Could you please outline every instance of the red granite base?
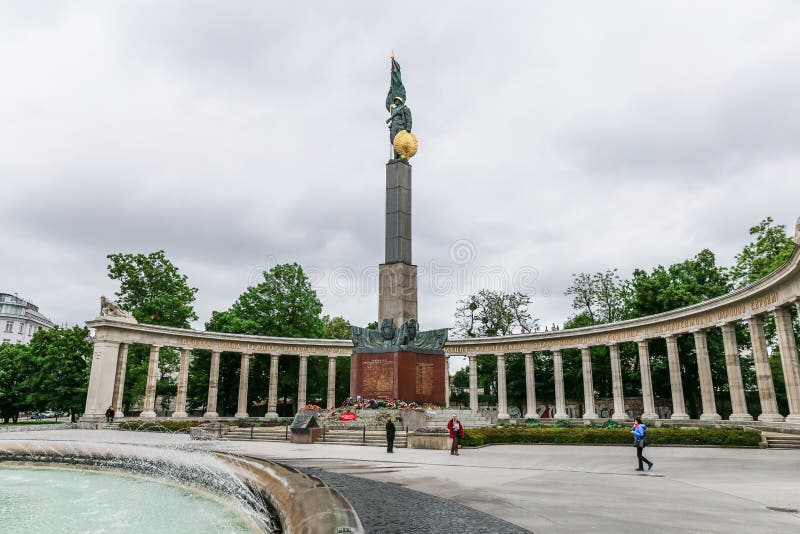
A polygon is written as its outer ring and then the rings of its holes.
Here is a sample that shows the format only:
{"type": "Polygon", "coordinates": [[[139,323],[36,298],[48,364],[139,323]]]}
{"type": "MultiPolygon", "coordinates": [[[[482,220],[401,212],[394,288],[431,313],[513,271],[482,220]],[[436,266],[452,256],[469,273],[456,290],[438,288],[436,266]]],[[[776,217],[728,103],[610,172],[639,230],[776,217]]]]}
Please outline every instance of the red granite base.
{"type": "Polygon", "coordinates": [[[428,402],[438,404],[445,404],[445,385],[444,381],[445,365],[445,356],[441,354],[427,354],[410,351],[397,351],[378,353],[355,353],[351,356],[350,393],[353,398],[360,396],[367,399],[380,398],[392,398],[421,403],[428,402]]]}

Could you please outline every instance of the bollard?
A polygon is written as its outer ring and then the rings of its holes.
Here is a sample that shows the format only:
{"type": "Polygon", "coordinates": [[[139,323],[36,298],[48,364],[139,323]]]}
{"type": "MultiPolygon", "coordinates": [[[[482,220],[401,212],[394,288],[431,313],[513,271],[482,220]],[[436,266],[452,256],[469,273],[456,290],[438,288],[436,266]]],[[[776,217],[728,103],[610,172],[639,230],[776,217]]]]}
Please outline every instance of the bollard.
{"type": "Polygon", "coordinates": [[[326,429],[327,427],[323,425],[323,430],[322,441],[325,442],[326,440],[326,429]]]}
{"type": "Polygon", "coordinates": [[[251,422],[250,429],[251,427],[250,437],[251,441],[253,438],[254,428],[254,424],[252,423],[251,422]]]}
{"type": "Polygon", "coordinates": [[[289,440],[288,434],[289,430],[289,426],[287,424],[285,427],[285,440],[289,440]]]}
{"type": "Polygon", "coordinates": [[[365,444],[366,442],[366,425],[364,425],[363,428],[362,439],[362,443],[365,444]]]}

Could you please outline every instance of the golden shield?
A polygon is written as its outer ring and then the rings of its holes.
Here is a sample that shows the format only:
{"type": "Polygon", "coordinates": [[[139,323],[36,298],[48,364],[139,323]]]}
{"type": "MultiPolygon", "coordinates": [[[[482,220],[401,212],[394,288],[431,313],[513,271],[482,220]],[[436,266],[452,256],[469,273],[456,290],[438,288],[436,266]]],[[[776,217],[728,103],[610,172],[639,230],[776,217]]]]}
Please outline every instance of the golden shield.
{"type": "Polygon", "coordinates": [[[393,144],[396,153],[403,158],[409,159],[416,154],[418,147],[418,140],[414,134],[406,130],[402,130],[396,134],[393,144]]]}

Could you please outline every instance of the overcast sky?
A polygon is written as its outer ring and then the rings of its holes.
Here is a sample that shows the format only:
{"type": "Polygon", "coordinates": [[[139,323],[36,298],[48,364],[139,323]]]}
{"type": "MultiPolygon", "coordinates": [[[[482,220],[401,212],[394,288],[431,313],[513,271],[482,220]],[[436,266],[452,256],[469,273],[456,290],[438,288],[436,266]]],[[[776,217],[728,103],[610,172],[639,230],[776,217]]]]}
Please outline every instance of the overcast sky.
{"type": "Polygon", "coordinates": [[[572,273],[618,268],[625,278],[634,269],[682,261],[708,246],[726,266],[749,239],[746,230],[767,215],[792,228],[800,210],[800,2],[446,2],[360,3],[172,2],[153,2],[4,2],[0,8],[0,197],[2,208],[0,290],[29,298],[57,323],[81,324],[97,315],[99,296],[119,289],[106,273],[107,253],[164,251],[198,289],[196,306],[200,328],[214,310],[227,309],[262,270],[278,262],[297,261],[308,270],[327,312],[361,325],[377,319],[376,271],[383,258],[385,171],[388,149],[384,102],[389,83],[389,53],[396,50],[421,148],[413,162],[414,260],[420,267],[420,319],[423,330],[451,326],[457,300],[485,286],[532,293],[532,313],[545,324],[563,322],[573,311],[564,293],[572,273]]]}

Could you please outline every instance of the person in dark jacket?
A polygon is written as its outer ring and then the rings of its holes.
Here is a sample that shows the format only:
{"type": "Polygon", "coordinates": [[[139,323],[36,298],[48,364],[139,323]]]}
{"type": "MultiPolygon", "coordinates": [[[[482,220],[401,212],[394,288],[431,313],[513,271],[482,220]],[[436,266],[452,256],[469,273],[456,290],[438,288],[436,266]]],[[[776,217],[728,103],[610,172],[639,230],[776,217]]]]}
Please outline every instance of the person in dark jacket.
{"type": "Polygon", "coordinates": [[[643,471],[643,462],[648,464],[648,470],[652,469],[653,463],[643,456],[643,450],[646,445],[646,436],[647,426],[641,422],[640,416],[635,418],[635,423],[631,431],[634,437],[634,444],[637,450],[638,467],[635,471],[643,471]]]}
{"type": "Polygon", "coordinates": [[[393,453],[393,444],[395,437],[396,432],[396,428],[390,416],[386,423],[387,453],[393,453]]]}
{"type": "Polygon", "coordinates": [[[114,415],[115,417],[115,411],[113,408],[113,406],[109,406],[105,413],[106,421],[108,423],[113,423],[114,415]]]}
{"type": "Polygon", "coordinates": [[[451,451],[451,455],[459,455],[458,448],[460,439],[464,437],[464,430],[463,426],[458,419],[456,414],[452,414],[452,419],[448,422],[447,427],[449,431],[452,440],[451,451]]]}

